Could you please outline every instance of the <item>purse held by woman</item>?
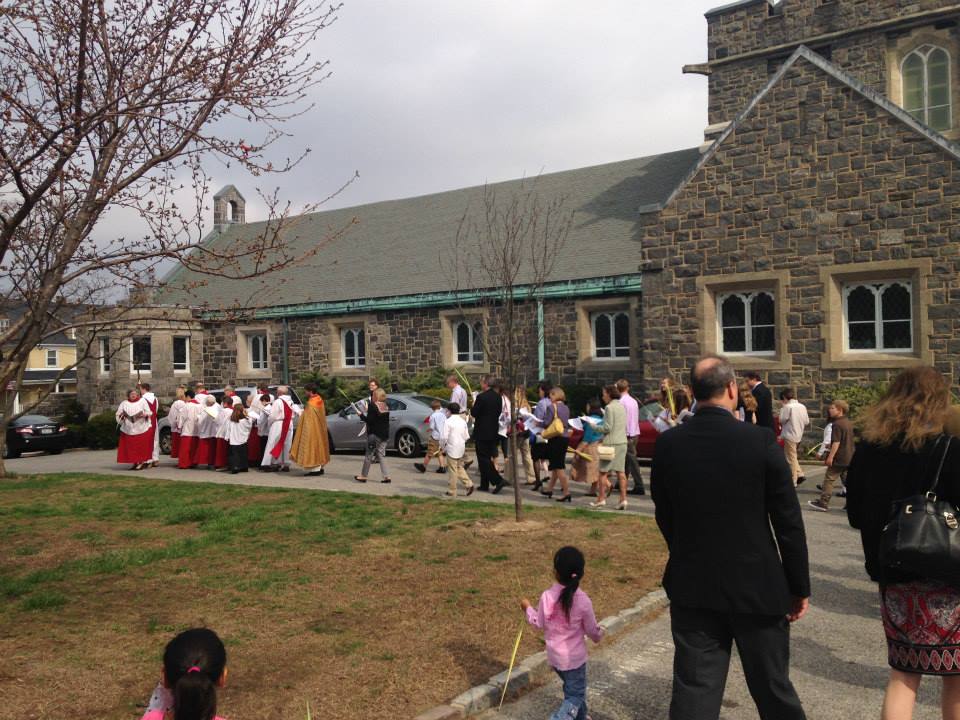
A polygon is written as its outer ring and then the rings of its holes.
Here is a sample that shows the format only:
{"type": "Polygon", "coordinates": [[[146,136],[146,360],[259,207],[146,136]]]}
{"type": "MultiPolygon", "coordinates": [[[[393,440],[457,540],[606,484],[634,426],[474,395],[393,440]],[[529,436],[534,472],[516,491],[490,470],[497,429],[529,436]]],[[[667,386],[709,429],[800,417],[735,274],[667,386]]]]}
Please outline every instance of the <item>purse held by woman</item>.
{"type": "Polygon", "coordinates": [[[941,472],[952,440],[949,436],[940,436],[934,446],[934,455],[942,440],[947,438],[932,484],[927,492],[911,496],[894,502],[890,521],[883,529],[880,540],[879,555],[880,562],[887,568],[913,573],[923,577],[942,581],[960,587],[960,510],[951,503],[938,498],[937,493],[941,472]]]}
{"type": "Polygon", "coordinates": [[[616,453],[616,449],[612,446],[601,444],[597,447],[598,455],[598,459],[602,461],[612,461],[615,457],[616,453]]]}
{"type": "Polygon", "coordinates": [[[548,440],[563,435],[564,431],[563,423],[559,416],[557,404],[554,402],[553,409],[554,418],[542,432],[542,437],[548,440]]]}

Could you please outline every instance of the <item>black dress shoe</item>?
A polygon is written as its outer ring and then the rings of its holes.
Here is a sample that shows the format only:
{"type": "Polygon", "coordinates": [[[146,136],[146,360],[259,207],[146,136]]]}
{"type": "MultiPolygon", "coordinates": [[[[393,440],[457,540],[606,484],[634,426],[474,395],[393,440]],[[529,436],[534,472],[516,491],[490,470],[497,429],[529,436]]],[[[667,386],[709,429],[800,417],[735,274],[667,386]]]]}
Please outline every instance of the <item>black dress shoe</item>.
{"type": "Polygon", "coordinates": [[[641,487],[641,488],[634,487],[634,488],[629,491],[629,494],[640,495],[640,496],[645,495],[646,495],[646,493],[645,489],[641,487]]]}
{"type": "Polygon", "coordinates": [[[505,484],[505,483],[501,482],[497,484],[496,484],[490,492],[492,493],[490,494],[498,494],[503,488],[505,484]]]}

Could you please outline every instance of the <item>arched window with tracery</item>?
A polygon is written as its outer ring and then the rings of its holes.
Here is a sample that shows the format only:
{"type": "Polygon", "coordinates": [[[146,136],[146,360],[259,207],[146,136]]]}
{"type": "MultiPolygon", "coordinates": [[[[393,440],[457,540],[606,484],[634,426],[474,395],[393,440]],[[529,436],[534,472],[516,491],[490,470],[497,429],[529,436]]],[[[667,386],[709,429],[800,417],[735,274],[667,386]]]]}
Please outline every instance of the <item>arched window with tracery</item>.
{"type": "Polygon", "coordinates": [[[455,351],[457,363],[483,363],[484,357],[482,342],[482,323],[461,321],[456,323],[454,327],[455,351]]]}
{"type": "Polygon", "coordinates": [[[909,53],[904,59],[901,66],[901,74],[903,86],[903,108],[931,128],[938,131],[949,131],[952,127],[952,105],[950,55],[945,49],[932,45],[924,45],[909,53]]]}

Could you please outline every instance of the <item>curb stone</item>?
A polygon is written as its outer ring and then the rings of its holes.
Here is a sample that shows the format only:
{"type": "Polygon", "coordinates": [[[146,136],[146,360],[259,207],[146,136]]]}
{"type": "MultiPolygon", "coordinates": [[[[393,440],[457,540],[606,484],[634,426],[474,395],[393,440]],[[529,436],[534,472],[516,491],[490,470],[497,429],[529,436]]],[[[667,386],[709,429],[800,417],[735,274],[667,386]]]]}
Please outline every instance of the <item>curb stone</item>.
{"type": "MultiPolygon", "coordinates": [[[[486,683],[473,687],[455,698],[448,704],[435,707],[415,717],[414,720],[455,720],[477,714],[497,705],[507,678],[507,672],[503,671],[489,679],[486,683]]],[[[631,607],[605,618],[598,623],[604,630],[607,637],[619,634],[629,623],[643,618],[665,607],[668,603],[664,589],[660,589],[649,593],[631,607]]],[[[552,670],[548,662],[546,652],[539,652],[517,662],[510,678],[510,690],[507,697],[515,697],[518,692],[549,676],[552,670]]]]}

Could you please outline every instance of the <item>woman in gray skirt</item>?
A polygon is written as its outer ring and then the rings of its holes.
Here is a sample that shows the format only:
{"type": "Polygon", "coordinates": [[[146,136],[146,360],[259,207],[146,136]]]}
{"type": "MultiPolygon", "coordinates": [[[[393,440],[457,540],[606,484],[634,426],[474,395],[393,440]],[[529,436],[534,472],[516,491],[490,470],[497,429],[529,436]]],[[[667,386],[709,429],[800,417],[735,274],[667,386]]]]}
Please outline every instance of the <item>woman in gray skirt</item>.
{"type": "Polygon", "coordinates": [[[620,495],[620,501],[616,509],[623,510],[627,508],[627,483],[625,471],[625,464],[627,451],[626,412],[619,400],[620,393],[614,384],[603,387],[602,398],[605,404],[603,423],[597,428],[606,436],[602,444],[614,448],[614,457],[609,460],[601,460],[597,500],[589,505],[595,508],[606,506],[606,493],[612,486],[608,478],[609,473],[616,473],[620,495]]]}

